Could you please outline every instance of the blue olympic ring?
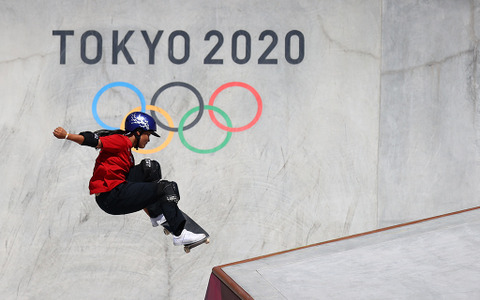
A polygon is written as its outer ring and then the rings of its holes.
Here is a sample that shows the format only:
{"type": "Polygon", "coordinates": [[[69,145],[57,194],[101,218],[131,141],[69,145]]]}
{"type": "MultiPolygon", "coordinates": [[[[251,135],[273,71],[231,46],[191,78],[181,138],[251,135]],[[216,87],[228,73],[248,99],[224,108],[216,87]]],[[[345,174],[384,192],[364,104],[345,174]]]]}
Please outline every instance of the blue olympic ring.
{"type": "Polygon", "coordinates": [[[146,103],[145,98],[139,89],[133,85],[129,83],[125,82],[113,82],[106,85],[101,89],[97,93],[94,98],[92,105],[92,111],[94,118],[99,125],[106,129],[111,130],[116,130],[120,127],[113,127],[106,124],[99,118],[97,111],[97,105],[100,97],[104,92],[113,87],[121,86],[122,87],[126,87],[130,89],[136,93],[140,100],[141,104],[141,112],[146,112],[146,103]]]}

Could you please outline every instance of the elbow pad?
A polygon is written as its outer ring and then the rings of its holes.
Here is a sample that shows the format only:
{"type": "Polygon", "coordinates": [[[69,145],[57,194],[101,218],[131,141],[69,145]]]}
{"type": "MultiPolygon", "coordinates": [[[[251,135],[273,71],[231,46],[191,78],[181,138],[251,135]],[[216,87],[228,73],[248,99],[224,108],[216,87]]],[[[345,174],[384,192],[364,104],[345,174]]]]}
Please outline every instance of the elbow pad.
{"type": "Polygon", "coordinates": [[[84,140],[81,145],[86,146],[88,146],[96,148],[98,145],[99,140],[99,136],[97,134],[87,131],[79,133],[84,137],[84,140]]]}

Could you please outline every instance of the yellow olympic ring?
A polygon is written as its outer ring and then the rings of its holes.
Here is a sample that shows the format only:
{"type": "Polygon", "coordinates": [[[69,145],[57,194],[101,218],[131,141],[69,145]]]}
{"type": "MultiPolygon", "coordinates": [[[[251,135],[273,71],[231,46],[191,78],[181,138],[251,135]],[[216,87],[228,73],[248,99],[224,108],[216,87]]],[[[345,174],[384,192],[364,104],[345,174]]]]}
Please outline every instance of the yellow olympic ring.
{"type": "MultiPolygon", "coordinates": [[[[166,140],[159,146],[153,149],[137,149],[139,150],[133,149],[133,150],[138,153],[143,154],[149,154],[160,151],[166,147],[171,141],[173,139],[174,133],[173,131],[169,131],[169,133],[166,140]]],[[[172,119],[168,113],[164,110],[156,106],[150,105],[146,105],[147,109],[156,111],[163,115],[167,121],[168,125],[173,128],[174,124],[174,123],[172,119]]],[[[120,127],[123,131],[125,128],[124,126],[126,118],[129,114],[137,111],[141,111],[141,107],[139,106],[130,111],[123,119],[120,127]]]]}

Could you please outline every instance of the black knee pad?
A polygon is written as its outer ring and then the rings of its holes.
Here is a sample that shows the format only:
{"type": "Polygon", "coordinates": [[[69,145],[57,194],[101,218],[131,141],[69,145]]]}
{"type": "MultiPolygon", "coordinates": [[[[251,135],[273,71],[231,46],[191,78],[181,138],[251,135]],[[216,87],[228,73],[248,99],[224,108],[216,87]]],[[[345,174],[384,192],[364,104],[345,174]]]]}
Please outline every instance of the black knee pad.
{"type": "Polygon", "coordinates": [[[178,186],[174,181],[161,180],[158,184],[157,193],[157,194],[161,199],[165,201],[178,203],[179,199],[180,201],[180,196],[178,186]]]}
{"type": "Polygon", "coordinates": [[[140,164],[141,164],[145,177],[145,181],[148,182],[159,181],[162,177],[160,164],[155,160],[152,160],[148,158],[147,159],[143,159],[140,164]]]}

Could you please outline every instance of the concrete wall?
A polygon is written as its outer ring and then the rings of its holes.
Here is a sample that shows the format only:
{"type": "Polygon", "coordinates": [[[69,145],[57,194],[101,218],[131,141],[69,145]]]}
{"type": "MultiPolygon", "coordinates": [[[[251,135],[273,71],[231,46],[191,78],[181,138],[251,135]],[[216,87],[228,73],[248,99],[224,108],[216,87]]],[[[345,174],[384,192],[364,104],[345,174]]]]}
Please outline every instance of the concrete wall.
{"type": "MultiPolygon", "coordinates": [[[[227,1],[87,1],[79,2],[45,1],[41,4],[23,0],[1,2],[0,35],[0,91],[3,98],[0,121],[2,185],[0,207],[0,294],[12,298],[82,298],[203,299],[212,266],[464,208],[478,205],[477,93],[477,1],[434,1],[422,4],[415,1],[227,1]],[[150,142],[151,154],[135,153],[137,162],[148,156],[161,162],[164,176],[179,183],[182,199],[179,205],[211,233],[213,242],[186,255],[140,212],[126,216],[109,216],[99,209],[87,188],[97,151],[54,139],[51,132],[59,124],[72,132],[102,128],[100,122],[113,127],[119,126],[125,114],[141,104],[140,95],[163,111],[158,120],[168,125],[167,114],[177,128],[185,115],[185,124],[194,122],[196,113],[187,118],[186,113],[200,104],[193,91],[178,85],[156,92],[171,82],[183,82],[197,90],[207,105],[215,91],[230,82],[243,82],[253,89],[232,85],[219,93],[213,104],[227,114],[235,128],[253,123],[261,102],[261,115],[251,128],[229,134],[214,124],[206,109],[196,125],[180,134],[161,129],[162,139],[150,142]],[[272,43],[274,35],[279,39],[266,59],[277,59],[272,65],[259,60],[272,43]],[[220,65],[206,61],[222,35],[223,43],[211,59],[223,60],[220,65]],[[220,150],[202,155],[191,148],[212,149],[230,138],[220,150]],[[155,48],[153,42],[159,31],[163,31],[155,48]],[[245,43],[247,33],[251,39],[250,47],[245,43]],[[128,86],[111,86],[122,81],[128,86]]],[[[216,113],[216,118],[224,123],[222,115],[216,113]]]]}
{"type": "Polygon", "coordinates": [[[478,205],[479,184],[479,128],[477,56],[479,16],[478,1],[439,1],[420,3],[413,1],[383,2],[381,95],[378,182],[379,225],[387,225],[478,205]]]}

